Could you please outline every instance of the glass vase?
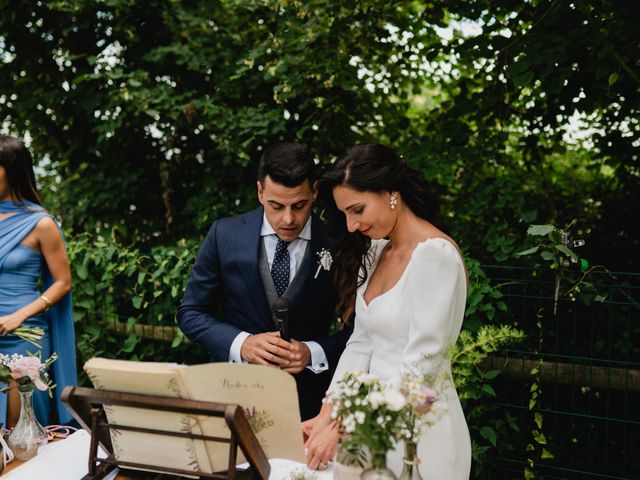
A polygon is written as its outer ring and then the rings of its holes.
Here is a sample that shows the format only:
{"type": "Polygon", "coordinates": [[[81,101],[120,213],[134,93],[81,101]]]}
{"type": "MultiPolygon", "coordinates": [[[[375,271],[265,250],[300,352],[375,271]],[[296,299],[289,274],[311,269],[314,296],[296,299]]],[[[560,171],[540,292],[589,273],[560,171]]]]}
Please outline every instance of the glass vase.
{"type": "Polygon", "coordinates": [[[421,462],[417,455],[417,442],[413,441],[405,441],[405,452],[403,460],[403,469],[399,478],[399,480],[423,480],[419,470],[419,466],[421,462]]]}
{"type": "Polygon", "coordinates": [[[360,478],[363,480],[397,480],[397,478],[393,472],[386,467],[386,452],[374,452],[371,457],[371,461],[372,465],[361,473],[360,478]]]}
{"type": "Polygon", "coordinates": [[[24,392],[19,391],[21,407],[19,419],[17,424],[10,434],[8,440],[8,444],[17,459],[23,461],[29,460],[37,455],[39,447],[46,445],[48,437],[44,429],[37,420],[34,413],[32,399],[33,391],[24,392]]]}
{"type": "Polygon", "coordinates": [[[368,462],[368,457],[365,450],[362,446],[357,445],[340,443],[337,448],[333,463],[333,480],[359,480],[360,476],[368,462]]]}

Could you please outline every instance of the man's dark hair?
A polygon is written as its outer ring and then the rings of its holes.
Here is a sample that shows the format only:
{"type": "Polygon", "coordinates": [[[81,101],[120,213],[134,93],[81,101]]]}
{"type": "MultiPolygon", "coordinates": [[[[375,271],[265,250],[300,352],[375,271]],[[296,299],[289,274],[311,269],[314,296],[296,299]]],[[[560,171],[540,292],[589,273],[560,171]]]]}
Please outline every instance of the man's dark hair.
{"type": "Polygon", "coordinates": [[[315,163],[313,158],[305,146],[297,143],[280,143],[268,147],[263,153],[260,159],[258,171],[258,178],[263,185],[267,175],[273,181],[286,187],[295,187],[301,185],[307,179],[312,185],[315,179],[314,172],[315,163]]]}

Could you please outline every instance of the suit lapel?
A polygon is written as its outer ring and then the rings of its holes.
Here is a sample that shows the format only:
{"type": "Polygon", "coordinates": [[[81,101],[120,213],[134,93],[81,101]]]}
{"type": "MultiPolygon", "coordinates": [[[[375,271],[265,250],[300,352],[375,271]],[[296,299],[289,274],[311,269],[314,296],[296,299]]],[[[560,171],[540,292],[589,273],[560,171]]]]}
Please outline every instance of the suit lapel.
{"type": "Polygon", "coordinates": [[[314,279],[318,264],[318,253],[323,249],[328,249],[331,247],[330,240],[325,231],[321,220],[318,216],[313,215],[311,223],[311,238],[309,246],[306,253],[308,256],[308,266],[303,285],[300,289],[298,295],[305,295],[307,290],[311,285],[311,283],[314,279]]]}
{"type": "Polygon", "coordinates": [[[243,223],[237,237],[238,247],[237,252],[242,261],[240,262],[243,266],[242,277],[246,285],[247,293],[253,301],[261,317],[270,322],[271,317],[270,310],[268,305],[259,271],[259,256],[260,242],[261,238],[260,233],[262,225],[263,213],[263,207],[259,208],[242,216],[243,223]]]}

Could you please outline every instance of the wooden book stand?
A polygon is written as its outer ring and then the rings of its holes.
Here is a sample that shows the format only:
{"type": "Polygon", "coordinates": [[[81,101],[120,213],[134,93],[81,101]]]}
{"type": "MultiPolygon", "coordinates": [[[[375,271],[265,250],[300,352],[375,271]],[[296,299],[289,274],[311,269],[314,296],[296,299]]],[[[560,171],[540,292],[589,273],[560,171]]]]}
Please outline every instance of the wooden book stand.
{"type": "Polygon", "coordinates": [[[100,480],[117,467],[154,471],[158,479],[167,479],[174,475],[186,475],[203,479],[209,478],[222,479],[253,478],[267,480],[270,473],[270,465],[247,420],[241,407],[235,405],[112,391],[78,387],[65,387],[62,396],[62,400],[80,425],[91,433],[91,439],[89,459],[89,474],[82,480],[100,480]],[[219,473],[210,473],[154,466],[150,464],[116,461],[109,431],[110,429],[193,439],[205,441],[229,444],[228,471],[219,473]],[[182,432],[171,432],[163,430],[108,423],[102,405],[120,406],[204,416],[223,417],[231,432],[231,438],[216,437],[182,432]],[[237,449],[238,445],[251,466],[249,471],[236,470],[237,449]],[[98,443],[108,454],[107,458],[98,458],[98,443]]]}

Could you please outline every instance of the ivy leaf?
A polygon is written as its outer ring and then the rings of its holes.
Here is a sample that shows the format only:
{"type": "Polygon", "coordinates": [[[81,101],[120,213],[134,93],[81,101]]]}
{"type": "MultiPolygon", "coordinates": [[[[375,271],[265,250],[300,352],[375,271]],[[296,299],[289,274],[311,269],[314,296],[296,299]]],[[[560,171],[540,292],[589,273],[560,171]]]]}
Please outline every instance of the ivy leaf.
{"type": "Polygon", "coordinates": [[[528,228],[527,233],[528,235],[537,236],[545,236],[554,231],[556,227],[552,225],[532,225],[528,228]]]}
{"type": "Polygon", "coordinates": [[[483,384],[482,386],[482,390],[489,395],[493,397],[495,397],[497,396],[495,391],[491,385],[487,384],[483,384]]]}
{"type": "Polygon", "coordinates": [[[184,339],[184,335],[180,330],[173,340],[171,346],[172,348],[176,348],[183,343],[184,339]]]}
{"type": "Polygon", "coordinates": [[[85,263],[81,263],[77,268],[76,273],[80,279],[85,280],[88,278],[88,269],[86,264],[85,263]]]}
{"type": "Polygon", "coordinates": [[[480,435],[487,440],[494,446],[496,446],[496,442],[497,438],[496,433],[494,429],[488,426],[483,426],[480,431],[480,435]]]}
{"type": "Polygon", "coordinates": [[[132,299],[132,303],[135,309],[140,309],[142,302],[142,298],[140,297],[133,297],[132,299]]]}
{"type": "Polygon", "coordinates": [[[542,459],[551,458],[555,458],[554,455],[545,448],[542,449],[541,457],[542,459]]]}
{"type": "Polygon", "coordinates": [[[501,372],[499,369],[495,369],[483,373],[482,377],[488,380],[492,380],[498,376],[501,372]]]}
{"type": "Polygon", "coordinates": [[[140,339],[136,334],[131,334],[123,343],[123,345],[121,349],[123,352],[130,353],[134,350],[135,346],[139,343],[140,339]]]}
{"type": "Polygon", "coordinates": [[[535,412],[534,416],[534,420],[539,429],[543,428],[542,427],[543,417],[541,413],[539,412],[535,412]]]}
{"type": "Polygon", "coordinates": [[[536,246],[529,249],[513,254],[516,256],[522,256],[529,255],[535,253],[539,250],[539,246],[536,246]]]}
{"type": "Polygon", "coordinates": [[[536,442],[541,445],[546,445],[547,443],[544,433],[536,431],[533,431],[533,437],[536,442]]]}

